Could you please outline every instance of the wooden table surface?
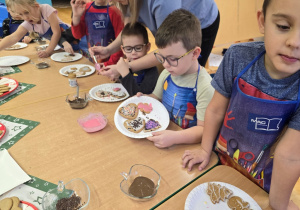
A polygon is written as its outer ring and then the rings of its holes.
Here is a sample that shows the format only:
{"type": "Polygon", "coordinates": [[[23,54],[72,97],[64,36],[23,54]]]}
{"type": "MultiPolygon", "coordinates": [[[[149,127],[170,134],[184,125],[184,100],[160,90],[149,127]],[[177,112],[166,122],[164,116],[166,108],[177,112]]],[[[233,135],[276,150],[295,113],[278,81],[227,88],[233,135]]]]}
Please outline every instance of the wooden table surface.
{"type": "MultiPolygon", "coordinates": [[[[190,172],[181,167],[181,157],[186,149],[194,149],[198,145],[179,145],[164,149],[159,149],[146,139],[134,139],[126,137],[118,131],[114,123],[114,113],[121,102],[107,103],[91,100],[86,108],[77,110],[71,109],[65,101],[66,94],[74,92],[77,89],[69,86],[67,77],[60,75],[58,70],[64,66],[82,63],[93,65],[87,59],[83,58],[78,61],[70,63],[59,63],[51,60],[51,68],[39,70],[29,62],[19,66],[22,72],[5,76],[21,82],[36,84],[33,88],[0,106],[0,113],[4,115],[11,115],[15,117],[41,122],[40,124],[9,149],[10,154],[26,173],[56,184],[60,180],[66,182],[74,178],[82,178],[88,185],[91,192],[91,199],[87,209],[148,209],[154,206],[179,189],[205,172],[199,172],[196,168],[190,172]],[[156,196],[148,202],[137,202],[125,196],[120,189],[120,183],[123,178],[119,173],[124,172],[128,173],[130,168],[133,164],[142,164],[152,167],[161,175],[161,183],[156,196]],[[101,131],[94,133],[87,133],[78,125],[77,120],[81,115],[90,112],[101,112],[108,117],[108,125],[101,131]]],[[[88,77],[78,78],[79,87],[86,92],[93,87],[97,85],[111,82],[105,77],[94,74],[88,77]]],[[[0,56],[13,55],[23,55],[33,58],[38,58],[34,49],[35,44],[30,44],[28,48],[11,51],[1,51],[0,56]]],[[[215,166],[219,160],[213,152],[209,165],[206,170],[215,166]]],[[[171,122],[168,129],[179,130],[180,128],[171,122]]]]}
{"type": "Polygon", "coordinates": [[[234,169],[230,167],[222,165],[220,165],[213,168],[194,182],[162,204],[156,209],[184,209],[185,202],[189,194],[194,188],[203,183],[208,182],[222,182],[227,183],[239,188],[245,192],[253,198],[262,209],[271,209],[269,205],[269,198],[268,194],[261,188],[248,179],[240,173],[234,169]]]}

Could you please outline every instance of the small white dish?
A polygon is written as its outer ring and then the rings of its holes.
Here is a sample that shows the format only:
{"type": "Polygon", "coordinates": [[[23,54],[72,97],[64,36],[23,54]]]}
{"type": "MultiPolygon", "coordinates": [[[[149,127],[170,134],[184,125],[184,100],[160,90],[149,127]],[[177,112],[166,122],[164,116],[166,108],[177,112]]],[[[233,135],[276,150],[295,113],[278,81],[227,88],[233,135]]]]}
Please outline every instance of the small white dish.
{"type": "Polygon", "coordinates": [[[58,52],[60,53],[56,53],[51,55],[51,59],[57,62],[73,62],[78,60],[82,58],[82,54],[78,53],[74,53],[74,55],[70,55],[70,53],[66,52],[58,52]]]}

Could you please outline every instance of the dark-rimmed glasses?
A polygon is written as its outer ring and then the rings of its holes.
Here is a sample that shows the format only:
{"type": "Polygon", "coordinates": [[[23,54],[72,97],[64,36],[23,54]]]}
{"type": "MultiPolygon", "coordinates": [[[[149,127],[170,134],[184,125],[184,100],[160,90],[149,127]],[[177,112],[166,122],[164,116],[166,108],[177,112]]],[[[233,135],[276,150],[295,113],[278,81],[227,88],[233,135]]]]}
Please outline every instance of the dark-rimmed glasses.
{"type": "Polygon", "coordinates": [[[144,46],[148,44],[142,44],[140,45],[136,45],[132,47],[133,46],[123,46],[122,49],[127,53],[131,53],[133,49],[137,52],[141,52],[142,51],[144,46]]]}
{"type": "Polygon", "coordinates": [[[191,49],[191,50],[185,53],[181,56],[177,57],[169,56],[165,57],[158,53],[157,54],[158,50],[155,52],[154,53],[155,56],[158,61],[162,64],[166,61],[167,61],[170,66],[177,67],[178,65],[178,60],[187,55],[195,49],[191,49]]]}

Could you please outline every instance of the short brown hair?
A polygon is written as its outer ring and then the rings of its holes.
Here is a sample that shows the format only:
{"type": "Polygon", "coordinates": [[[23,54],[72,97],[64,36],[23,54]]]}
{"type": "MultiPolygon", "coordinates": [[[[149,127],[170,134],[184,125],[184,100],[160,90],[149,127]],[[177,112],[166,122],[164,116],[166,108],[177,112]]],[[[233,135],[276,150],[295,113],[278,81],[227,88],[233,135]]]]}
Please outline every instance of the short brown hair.
{"type": "Polygon", "coordinates": [[[199,19],[194,15],[188,11],[184,9],[178,9],[169,14],[158,29],[155,38],[155,42],[158,48],[164,48],[168,45],[181,41],[186,49],[190,50],[196,47],[196,46],[201,47],[202,37],[201,27],[199,19]]]}
{"type": "Polygon", "coordinates": [[[147,28],[146,30],[145,26],[138,22],[134,22],[132,26],[131,23],[127,23],[123,29],[121,35],[121,40],[123,45],[123,41],[122,41],[124,36],[133,36],[131,35],[142,36],[143,38],[144,44],[148,44],[149,42],[147,28]]]}
{"type": "Polygon", "coordinates": [[[267,8],[269,5],[271,1],[272,0],[264,0],[262,9],[264,16],[266,16],[266,12],[267,8]]]}

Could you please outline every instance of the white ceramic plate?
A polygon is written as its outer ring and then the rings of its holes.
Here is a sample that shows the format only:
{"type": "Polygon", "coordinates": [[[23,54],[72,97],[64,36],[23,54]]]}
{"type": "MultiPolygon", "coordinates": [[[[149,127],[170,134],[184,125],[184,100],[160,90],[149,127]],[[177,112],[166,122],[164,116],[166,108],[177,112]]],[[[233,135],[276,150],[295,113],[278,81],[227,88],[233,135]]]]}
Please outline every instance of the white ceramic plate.
{"type": "Polygon", "coordinates": [[[108,84],[104,84],[93,87],[89,92],[90,95],[93,99],[104,102],[114,102],[121,101],[129,97],[129,94],[122,84],[118,83],[106,83],[108,84]],[[102,90],[103,91],[108,91],[112,93],[117,95],[121,95],[125,94],[125,97],[121,98],[109,97],[101,97],[97,96],[97,92],[102,90]],[[120,90],[118,91],[114,91],[114,88],[120,88],[120,90]]]}
{"type": "Polygon", "coordinates": [[[28,62],[30,59],[28,57],[22,56],[3,56],[5,57],[0,57],[0,66],[15,66],[28,62]]]}
{"type": "MultiPolygon", "coordinates": [[[[217,210],[221,209],[223,210],[230,209],[227,204],[227,202],[224,202],[220,200],[219,203],[213,204],[210,199],[210,197],[206,192],[206,188],[207,190],[208,183],[203,183],[193,189],[189,194],[186,200],[184,209],[187,210],[209,209],[217,210]]],[[[210,182],[212,183],[221,184],[219,185],[224,186],[231,190],[232,190],[233,194],[231,195],[241,197],[244,201],[249,203],[250,205],[250,209],[261,210],[260,206],[256,203],[256,201],[245,192],[242,190],[230,184],[222,182],[210,182]]]]}
{"type": "Polygon", "coordinates": [[[51,55],[51,59],[58,62],[71,62],[76,61],[82,58],[82,55],[78,53],[74,53],[74,56],[69,56],[69,53],[67,52],[58,52],[60,53],[56,53],[51,55]]]}
{"type": "Polygon", "coordinates": [[[64,67],[59,70],[59,73],[65,76],[68,76],[68,72],[70,73],[72,72],[76,74],[76,77],[83,77],[88,76],[94,73],[95,71],[95,67],[91,66],[92,65],[80,64],[74,64],[76,65],[72,65],[66,66],[64,67]],[[83,75],[79,73],[81,73],[80,68],[82,68],[83,67],[89,67],[90,69],[90,71],[85,72],[85,74],[83,75]],[[72,69],[73,67],[73,71],[72,69]],[[76,67],[76,71],[75,69],[76,67]]]}
{"type": "Polygon", "coordinates": [[[155,99],[151,97],[146,96],[136,97],[138,96],[133,96],[120,104],[115,113],[114,117],[114,121],[117,128],[121,133],[129,137],[134,138],[145,138],[151,136],[152,136],[151,132],[146,132],[142,131],[139,133],[134,133],[129,131],[125,128],[123,124],[127,119],[123,118],[118,112],[119,108],[120,108],[127,105],[131,103],[133,103],[137,104],[141,102],[144,103],[152,104],[153,109],[150,113],[145,115],[140,111],[137,117],[140,117],[146,120],[152,119],[155,120],[159,122],[161,126],[162,127],[158,129],[155,131],[165,130],[168,126],[170,121],[168,112],[162,103],[155,99]]]}
{"type": "Polygon", "coordinates": [[[24,48],[28,46],[26,43],[21,42],[17,42],[17,43],[11,46],[12,47],[5,48],[5,50],[16,50],[24,48]]]}

